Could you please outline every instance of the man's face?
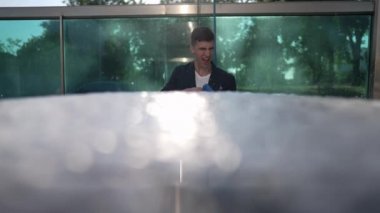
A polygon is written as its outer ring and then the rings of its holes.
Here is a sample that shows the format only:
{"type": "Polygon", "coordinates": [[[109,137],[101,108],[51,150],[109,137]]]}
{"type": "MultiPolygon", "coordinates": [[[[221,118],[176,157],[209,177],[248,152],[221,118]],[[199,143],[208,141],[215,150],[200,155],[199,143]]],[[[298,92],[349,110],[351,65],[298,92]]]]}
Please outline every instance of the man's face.
{"type": "Polygon", "coordinates": [[[191,51],[193,54],[195,58],[195,62],[198,66],[200,68],[209,68],[209,67],[211,63],[214,46],[214,42],[212,41],[198,41],[193,45],[191,47],[191,51]]]}

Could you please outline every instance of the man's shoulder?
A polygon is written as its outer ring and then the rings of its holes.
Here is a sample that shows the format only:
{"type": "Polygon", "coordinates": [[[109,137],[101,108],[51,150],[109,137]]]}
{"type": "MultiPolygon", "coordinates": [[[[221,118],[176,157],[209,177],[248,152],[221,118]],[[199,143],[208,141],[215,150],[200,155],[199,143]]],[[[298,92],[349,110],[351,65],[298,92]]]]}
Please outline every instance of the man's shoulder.
{"type": "Polygon", "coordinates": [[[180,71],[194,70],[194,66],[192,62],[190,62],[186,64],[182,64],[175,67],[175,71],[179,72],[180,71]]]}
{"type": "Polygon", "coordinates": [[[213,73],[215,70],[215,73],[213,77],[213,88],[216,88],[216,90],[235,91],[236,89],[236,81],[234,75],[222,69],[215,66],[213,70],[213,73]]]}
{"type": "Polygon", "coordinates": [[[215,69],[220,76],[227,78],[234,78],[234,75],[220,68],[215,66],[215,69]]]}

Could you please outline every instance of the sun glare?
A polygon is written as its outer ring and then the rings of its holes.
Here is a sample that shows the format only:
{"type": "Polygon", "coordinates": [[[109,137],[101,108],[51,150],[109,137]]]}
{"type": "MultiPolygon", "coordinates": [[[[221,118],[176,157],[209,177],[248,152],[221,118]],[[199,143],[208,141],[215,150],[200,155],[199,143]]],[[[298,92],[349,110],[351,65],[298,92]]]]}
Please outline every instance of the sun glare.
{"type": "Polygon", "coordinates": [[[189,160],[194,167],[203,168],[208,165],[213,164],[225,172],[230,172],[235,170],[239,167],[241,159],[241,153],[239,147],[232,143],[230,137],[222,132],[219,132],[218,125],[213,113],[214,108],[210,105],[211,97],[207,96],[203,93],[191,92],[172,92],[164,95],[160,94],[151,96],[150,102],[146,105],[146,113],[151,116],[157,124],[158,133],[154,146],[156,151],[155,154],[156,160],[170,162],[176,159],[180,161],[189,162],[189,160]]]}
{"type": "Polygon", "coordinates": [[[207,106],[204,98],[196,94],[182,94],[178,93],[171,96],[162,96],[158,99],[151,103],[147,107],[147,112],[158,120],[162,131],[166,135],[167,139],[172,141],[177,144],[181,144],[186,143],[192,139],[197,131],[196,117],[200,114],[200,111],[204,110],[207,106]]]}

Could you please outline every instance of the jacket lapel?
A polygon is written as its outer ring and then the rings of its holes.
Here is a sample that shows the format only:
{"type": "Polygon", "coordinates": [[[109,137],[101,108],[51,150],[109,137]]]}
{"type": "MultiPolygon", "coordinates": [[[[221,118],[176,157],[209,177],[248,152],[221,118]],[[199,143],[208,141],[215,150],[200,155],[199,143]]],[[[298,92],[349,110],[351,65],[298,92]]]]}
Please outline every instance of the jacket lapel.
{"type": "Polygon", "coordinates": [[[188,77],[190,86],[194,87],[196,86],[195,73],[195,67],[194,62],[191,62],[189,66],[189,70],[188,68],[187,72],[189,76],[188,77]]]}
{"type": "Polygon", "coordinates": [[[217,71],[216,67],[212,61],[211,63],[212,67],[212,71],[210,77],[209,82],[208,82],[210,86],[211,86],[214,91],[216,91],[220,89],[219,86],[220,88],[218,77],[218,69],[217,71]]]}

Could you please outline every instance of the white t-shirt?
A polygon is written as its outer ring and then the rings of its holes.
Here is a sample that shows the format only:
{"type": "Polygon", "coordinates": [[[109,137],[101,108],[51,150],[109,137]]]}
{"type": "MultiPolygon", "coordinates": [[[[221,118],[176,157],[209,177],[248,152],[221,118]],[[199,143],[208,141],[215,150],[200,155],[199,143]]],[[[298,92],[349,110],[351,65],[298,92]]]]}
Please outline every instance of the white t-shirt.
{"type": "Polygon", "coordinates": [[[195,70],[195,77],[196,83],[196,87],[200,87],[201,89],[205,84],[209,84],[208,83],[211,73],[207,75],[203,76],[200,76],[195,70]]]}

